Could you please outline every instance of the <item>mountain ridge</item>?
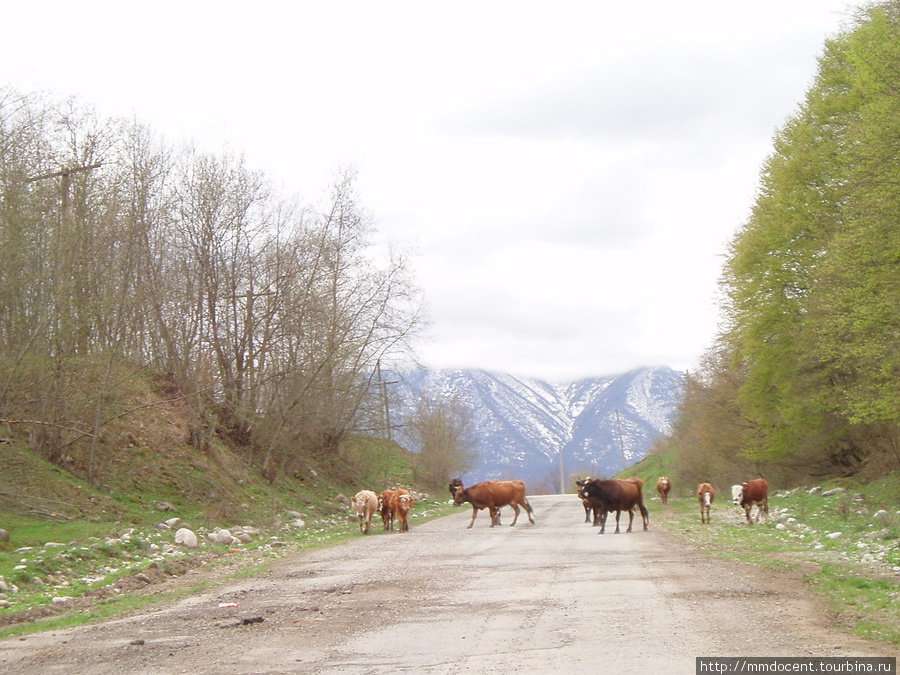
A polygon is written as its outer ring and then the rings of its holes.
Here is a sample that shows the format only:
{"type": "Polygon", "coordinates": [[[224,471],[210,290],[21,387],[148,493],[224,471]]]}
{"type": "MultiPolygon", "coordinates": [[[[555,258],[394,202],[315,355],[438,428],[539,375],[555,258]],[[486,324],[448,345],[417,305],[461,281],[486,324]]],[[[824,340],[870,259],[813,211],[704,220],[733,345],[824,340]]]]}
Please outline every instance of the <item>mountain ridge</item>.
{"type": "MultiPolygon", "coordinates": [[[[437,401],[455,398],[470,409],[477,443],[475,465],[462,477],[466,483],[496,478],[523,480],[543,491],[559,491],[561,476],[583,475],[608,476],[645,457],[657,435],[669,432],[683,385],[684,374],[667,367],[644,367],[616,375],[585,378],[567,383],[552,383],[539,379],[475,369],[414,370],[397,376],[397,410],[412,410],[421,395],[437,401]],[[563,471],[558,467],[562,457],[563,471]]],[[[409,438],[411,450],[418,450],[409,438]]]]}

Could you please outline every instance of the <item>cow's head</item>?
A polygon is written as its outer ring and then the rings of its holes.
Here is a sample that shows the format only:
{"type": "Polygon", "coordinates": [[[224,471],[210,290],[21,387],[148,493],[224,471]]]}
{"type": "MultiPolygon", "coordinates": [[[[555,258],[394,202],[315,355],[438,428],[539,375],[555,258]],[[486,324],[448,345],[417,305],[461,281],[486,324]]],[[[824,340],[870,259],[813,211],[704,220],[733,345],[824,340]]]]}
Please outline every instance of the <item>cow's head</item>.
{"type": "Polygon", "coordinates": [[[468,497],[468,489],[463,487],[462,485],[459,485],[454,494],[453,504],[457,506],[469,500],[468,497]]]}
{"type": "Polygon", "coordinates": [[[736,505],[741,505],[743,500],[743,485],[733,485],[732,488],[733,503],[736,505]]]}
{"type": "Polygon", "coordinates": [[[449,488],[450,493],[455,497],[457,490],[462,487],[463,484],[460,478],[455,478],[450,481],[449,488]]]}

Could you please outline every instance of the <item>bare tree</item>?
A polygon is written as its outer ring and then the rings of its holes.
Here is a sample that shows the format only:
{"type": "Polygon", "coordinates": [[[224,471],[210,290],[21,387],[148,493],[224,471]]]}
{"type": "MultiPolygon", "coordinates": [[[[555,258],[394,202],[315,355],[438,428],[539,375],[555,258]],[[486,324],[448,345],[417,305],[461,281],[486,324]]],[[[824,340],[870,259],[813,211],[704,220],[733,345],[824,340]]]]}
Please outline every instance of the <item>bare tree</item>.
{"type": "Polygon", "coordinates": [[[466,472],[474,462],[476,442],[474,435],[474,424],[470,409],[456,398],[444,401],[439,401],[422,396],[417,404],[415,412],[407,422],[408,431],[418,449],[417,461],[415,466],[417,475],[429,484],[436,486],[446,484],[450,478],[466,472]]]}

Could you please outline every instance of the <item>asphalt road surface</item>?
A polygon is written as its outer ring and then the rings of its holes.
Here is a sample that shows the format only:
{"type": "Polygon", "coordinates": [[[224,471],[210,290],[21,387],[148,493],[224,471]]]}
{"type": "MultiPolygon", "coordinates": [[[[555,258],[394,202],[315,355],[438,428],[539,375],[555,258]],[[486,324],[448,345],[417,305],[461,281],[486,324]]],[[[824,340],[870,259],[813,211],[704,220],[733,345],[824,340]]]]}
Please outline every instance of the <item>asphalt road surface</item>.
{"type": "Polygon", "coordinates": [[[503,509],[503,526],[490,528],[487,512],[480,512],[473,529],[467,529],[472,510],[465,504],[457,515],[413,526],[409,532],[369,535],[349,543],[285,559],[265,575],[238,581],[132,616],[91,626],[0,641],[0,673],[31,674],[216,673],[416,674],[521,673],[540,675],[584,672],[693,674],[697,656],[894,656],[888,646],[863,641],[830,626],[828,617],[804,589],[798,573],[780,573],[700,555],[658,527],[643,532],[637,519],[634,533],[598,535],[598,529],[583,522],[583,510],[575,495],[530,497],[537,519],[532,526],[524,516],[511,528],[511,511],[503,509]]]}

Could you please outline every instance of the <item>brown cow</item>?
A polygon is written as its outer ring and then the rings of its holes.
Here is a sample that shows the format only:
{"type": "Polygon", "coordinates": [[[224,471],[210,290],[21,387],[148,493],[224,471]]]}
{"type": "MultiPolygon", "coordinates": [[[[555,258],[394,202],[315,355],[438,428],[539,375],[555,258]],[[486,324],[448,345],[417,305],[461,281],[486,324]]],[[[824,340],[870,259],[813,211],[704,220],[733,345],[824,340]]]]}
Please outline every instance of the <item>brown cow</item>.
{"type": "Polygon", "coordinates": [[[736,485],[732,486],[733,503],[744,508],[746,520],[748,524],[753,525],[750,515],[753,504],[758,506],[755,522],[759,522],[760,513],[765,512],[768,519],[768,485],[764,478],[749,480],[741,485],[736,485]]]}
{"type": "Polygon", "coordinates": [[[465,502],[471,503],[473,507],[472,519],[468,528],[473,526],[478,510],[485,508],[489,508],[492,515],[491,527],[499,523],[499,517],[495,520],[493,515],[495,511],[499,516],[499,510],[502,506],[512,506],[515,515],[511,527],[516,524],[519,513],[519,507],[524,508],[531,523],[535,522],[532,509],[525,496],[525,484],[521,481],[503,481],[495,480],[477,483],[468,488],[459,485],[454,496],[454,505],[460,505],[465,502]]]}
{"type": "Polygon", "coordinates": [[[629,524],[626,532],[631,532],[635,506],[640,509],[643,521],[643,530],[648,530],[649,516],[647,510],[643,503],[641,483],[633,480],[603,480],[595,479],[586,483],[579,493],[579,497],[589,500],[591,506],[601,509],[600,534],[605,533],[607,514],[611,511],[616,511],[616,533],[620,532],[619,522],[622,511],[629,511],[629,524]]]}
{"type": "Polygon", "coordinates": [[[383,527],[384,531],[393,530],[394,517],[395,515],[392,506],[391,501],[396,491],[392,489],[383,490],[379,497],[379,507],[380,513],[383,523],[383,527]]]}
{"type": "Polygon", "coordinates": [[[408,515],[414,501],[410,492],[405,489],[401,488],[396,490],[391,500],[391,507],[398,520],[398,528],[401,533],[409,530],[408,519],[408,515]]]}
{"type": "Polygon", "coordinates": [[[701,517],[701,522],[710,523],[710,508],[715,496],[715,488],[709,483],[704,482],[698,485],[697,495],[701,517]]]}
{"type": "Polygon", "coordinates": [[[353,502],[359,523],[360,532],[364,534],[369,534],[371,527],[372,518],[378,507],[378,497],[373,491],[367,490],[361,490],[355,496],[353,502]]]}
{"type": "MultiPolygon", "coordinates": [[[[493,525],[500,525],[500,508],[489,507],[489,512],[491,519],[493,525]]],[[[455,497],[456,492],[463,484],[460,478],[455,478],[450,481],[449,487],[450,493],[455,497]]],[[[495,480],[493,482],[500,482],[495,480]]]]}
{"type": "Polygon", "coordinates": [[[668,499],[668,495],[670,491],[671,487],[671,483],[669,478],[665,476],[661,476],[657,481],[656,488],[661,498],[662,504],[667,504],[668,499]]]}

